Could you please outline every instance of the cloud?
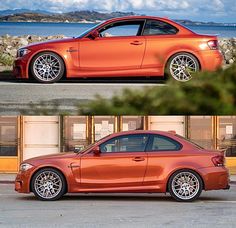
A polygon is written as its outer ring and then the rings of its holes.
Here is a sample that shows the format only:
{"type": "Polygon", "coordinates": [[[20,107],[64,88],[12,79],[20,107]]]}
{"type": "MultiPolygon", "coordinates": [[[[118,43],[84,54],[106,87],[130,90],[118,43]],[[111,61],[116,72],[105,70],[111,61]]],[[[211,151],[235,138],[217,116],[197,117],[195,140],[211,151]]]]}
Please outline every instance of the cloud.
{"type": "Polygon", "coordinates": [[[72,11],[81,10],[112,11],[135,11],[135,12],[162,16],[164,14],[170,17],[178,15],[184,18],[187,16],[196,15],[201,19],[202,16],[214,17],[231,14],[235,14],[235,0],[5,0],[0,2],[0,9],[14,9],[18,8],[37,9],[45,10],[55,12],[65,12],[72,11]]]}
{"type": "Polygon", "coordinates": [[[190,10],[194,8],[198,8],[200,6],[206,7],[210,10],[216,11],[217,10],[222,10],[224,7],[224,2],[229,2],[229,0],[175,0],[6,0],[0,2],[0,6],[2,9],[17,8],[27,8],[48,10],[59,11],[82,10],[90,9],[91,10],[114,11],[128,11],[155,10],[160,11],[162,10],[167,11],[171,11],[175,10],[179,11],[184,10],[190,10]]]}

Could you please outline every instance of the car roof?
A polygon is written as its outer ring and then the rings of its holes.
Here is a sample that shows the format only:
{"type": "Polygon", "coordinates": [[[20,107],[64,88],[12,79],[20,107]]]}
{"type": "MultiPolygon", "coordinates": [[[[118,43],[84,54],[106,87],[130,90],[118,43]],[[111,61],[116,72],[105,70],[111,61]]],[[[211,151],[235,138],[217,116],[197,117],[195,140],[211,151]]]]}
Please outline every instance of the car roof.
{"type": "Polygon", "coordinates": [[[182,27],[183,26],[173,20],[169,19],[168,17],[164,17],[150,16],[125,16],[123,17],[119,17],[108,19],[107,22],[117,21],[124,20],[133,20],[144,19],[142,20],[148,19],[159,20],[167,22],[171,24],[174,24],[182,27]]]}
{"type": "Polygon", "coordinates": [[[149,19],[164,20],[171,20],[166,17],[149,16],[131,16],[133,15],[129,16],[119,17],[108,19],[111,20],[118,20],[133,19],[149,19]]]}
{"type": "Polygon", "coordinates": [[[148,16],[144,16],[140,15],[142,16],[128,16],[113,18],[109,19],[106,21],[103,22],[106,24],[110,24],[108,23],[116,22],[124,20],[133,20],[144,19],[142,20],[149,19],[158,20],[163,21],[170,24],[180,30],[179,33],[182,34],[193,34],[193,32],[187,28],[180,24],[166,17],[148,16]]]}
{"type": "Polygon", "coordinates": [[[131,130],[129,131],[124,131],[111,134],[112,137],[117,136],[123,135],[134,134],[157,134],[169,136],[172,137],[170,136],[177,135],[173,132],[162,131],[154,130],[131,130]]]}

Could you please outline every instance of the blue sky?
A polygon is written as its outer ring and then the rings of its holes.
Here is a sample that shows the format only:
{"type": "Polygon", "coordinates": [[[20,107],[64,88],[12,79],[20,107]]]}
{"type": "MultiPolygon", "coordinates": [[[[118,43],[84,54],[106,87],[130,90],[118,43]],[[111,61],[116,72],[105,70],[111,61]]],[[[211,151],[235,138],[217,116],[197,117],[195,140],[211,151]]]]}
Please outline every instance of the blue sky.
{"type": "Polygon", "coordinates": [[[236,23],[236,0],[0,0],[0,10],[21,8],[46,10],[54,12],[65,12],[79,10],[93,10],[105,12],[118,11],[132,11],[141,14],[161,16],[165,16],[174,19],[187,19],[201,21],[228,22],[232,22],[236,23]]]}

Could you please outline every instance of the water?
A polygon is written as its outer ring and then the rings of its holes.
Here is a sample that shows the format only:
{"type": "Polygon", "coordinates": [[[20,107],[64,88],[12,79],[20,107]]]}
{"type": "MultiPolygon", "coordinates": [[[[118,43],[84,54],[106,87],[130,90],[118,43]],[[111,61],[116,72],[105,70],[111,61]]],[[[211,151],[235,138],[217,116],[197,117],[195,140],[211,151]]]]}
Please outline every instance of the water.
{"type": "MultiPolygon", "coordinates": [[[[55,35],[62,34],[68,37],[77,37],[79,34],[92,27],[95,24],[73,23],[50,23],[30,22],[0,22],[0,35],[8,34],[13,36],[26,35],[38,35],[42,36],[55,35]]],[[[230,38],[232,37],[236,37],[236,26],[211,26],[196,25],[192,26],[186,26],[197,33],[204,34],[210,34],[217,35],[220,37],[226,37],[230,38]]]]}

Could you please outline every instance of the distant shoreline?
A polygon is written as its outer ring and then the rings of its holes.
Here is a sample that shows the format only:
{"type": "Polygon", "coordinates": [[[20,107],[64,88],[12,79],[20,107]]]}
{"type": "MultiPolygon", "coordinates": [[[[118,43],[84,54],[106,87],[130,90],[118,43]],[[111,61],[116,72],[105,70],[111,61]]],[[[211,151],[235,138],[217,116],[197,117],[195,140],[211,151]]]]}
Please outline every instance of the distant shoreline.
{"type": "Polygon", "coordinates": [[[74,22],[70,22],[54,21],[42,21],[44,22],[40,21],[0,21],[0,23],[56,23],[71,24],[97,24],[101,22],[103,21],[94,22],[92,21],[85,21],[87,22],[82,21],[74,22]]]}
{"type": "MultiPolygon", "coordinates": [[[[65,24],[97,24],[103,21],[104,20],[93,22],[95,21],[1,21],[0,19],[0,23],[41,23],[48,24],[46,23],[65,24]]],[[[188,23],[182,23],[178,20],[174,20],[177,22],[185,26],[200,26],[205,27],[209,26],[216,27],[236,27],[236,23],[231,24],[227,23],[203,23],[205,22],[200,23],[196,22],[188,23]]]]}

